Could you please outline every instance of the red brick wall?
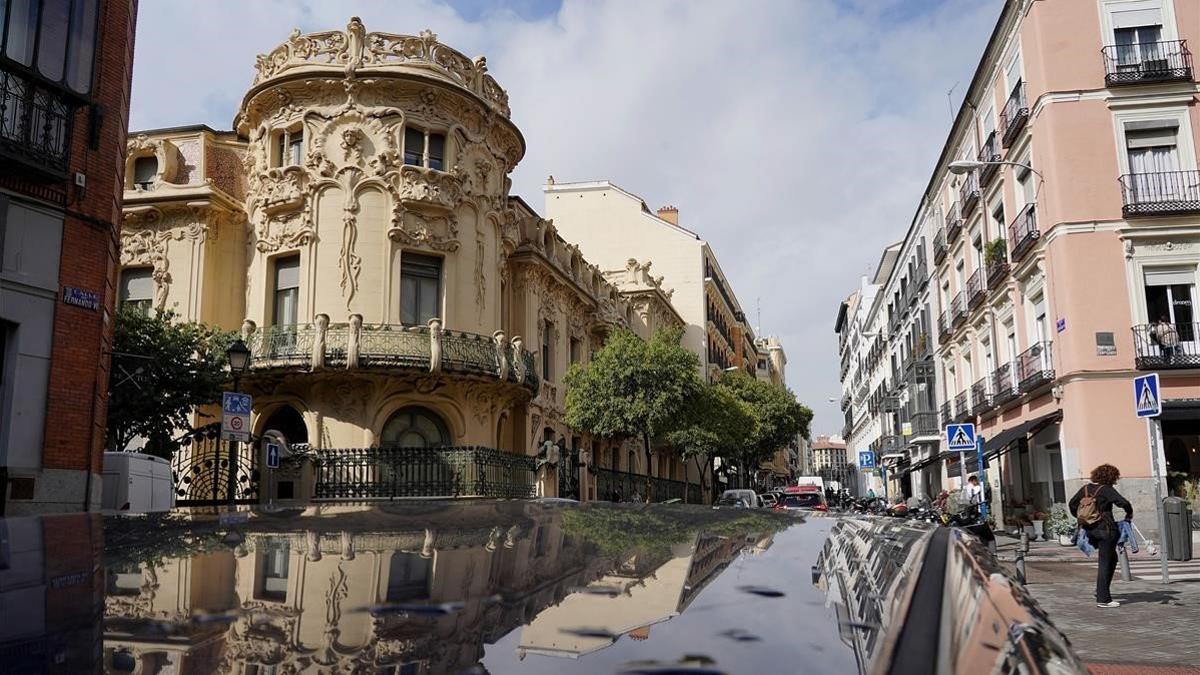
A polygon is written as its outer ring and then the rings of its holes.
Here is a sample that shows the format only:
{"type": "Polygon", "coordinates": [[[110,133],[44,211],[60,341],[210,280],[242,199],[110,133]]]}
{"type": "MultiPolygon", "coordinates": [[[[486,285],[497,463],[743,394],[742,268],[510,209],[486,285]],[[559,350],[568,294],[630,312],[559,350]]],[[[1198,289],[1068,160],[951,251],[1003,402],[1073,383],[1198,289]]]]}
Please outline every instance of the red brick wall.
{"type": "Polygon", "coordinates": [[[91,111],[86,106],[77,113],[72,138],[70,175],[80,172],[86,175],[86,189],[70,186],[60,262],[60,286],[68,285],[97,293],[102,298],[99,312],[60,303],[56,306],[43,457],[44,468],[100,470],[103,448],[113,312],[116,300],[116,274],[126,138],[128,124],[137,0],[104,0],[100,9],[93,98],[103,116],[97,148],[91,147],[91,111]]]}

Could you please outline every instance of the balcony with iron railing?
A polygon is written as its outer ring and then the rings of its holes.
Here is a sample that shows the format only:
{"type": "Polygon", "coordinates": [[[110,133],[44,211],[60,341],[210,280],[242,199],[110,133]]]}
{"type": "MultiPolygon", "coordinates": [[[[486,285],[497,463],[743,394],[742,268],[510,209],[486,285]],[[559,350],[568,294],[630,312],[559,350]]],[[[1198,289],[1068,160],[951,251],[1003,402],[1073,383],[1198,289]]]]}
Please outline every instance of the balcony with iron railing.
{"type": "Polygon", "coordinates": [[[252,354],[251,367],[253,372],[296,370],[309,372],[318,370],[391,369],[415,370],[426,373],[448,372],[517,384],[536,392],[540,383],[533,353],[521,347],[519,337],[509,341],[502,332],[487,336],[441,329],[434,319],[429,326],[407,326],[388,324],[363,324],[357,321],[341,324],[318,323],[274,326],[256,330],[252,325],[242,334],[252,354]]]}
{"type": "Polygon", "coordinates": [[[1052,382],[1055,376],[1052,360],[1052,342],[1040,342],[1034,344],[1019,355],[1016,360],[1016,377],[1021,393],[1027,393],[1041,386],[1052,382]]]}
{"type": "Polygon", "coordinates": [[[1010,269],[1009,263],[1001,257],[986,262],[986,270],[987,286],[989,290],[997,290],[1003,286],[1002,281],[1008,276],[1010,269]]]}
{"type": "Polygon", "coordinates": [[[981,191],[978,174],[973,171],[963,175],[961,184],[959,188],[959,203],[961,221],[969,218],[974,208],[979,202],[981,198],[981,191]]]}
{"type": "Polygon", "coordinates": [[[912,435],[914,438],[936,436],[940,434],[942,426],[939,423],[939,413],[935,411],[926,411],[921,411],[910,413],[908,421],[912,428],[912,435]]]}
{"type": "Polygon", "coordinates": [[[1001,115],[1002,145],[1005,149],[1011,146],[1019,133],[1025,126],[1029,118],[1029,110],[1025,94],[1025,85],[1024,81],[1018,81],[1011,92],[1001,115]]]}
{"type": "Polygon", "coordinates": [[[922,255],[915,268],[913,279],[910,285],[912,289],[912,293],[914,300],[919,296],[919,291],[928,285],[929,277],[928,265],[922,255]]]}
{"type": "Polygon", "coordinates": [[[23,167],[51,178],[63,178],[67,176],[70,152],[73,116],[78,106],[75,98],[20,72],[18,68],[0,58],[0,164],[17,163],[23,167]]]}
{"type": "Polygon", "coordinates": [[[1015,375],[1017,370],[1012,363],[1005,363],[998,367],[992,374],[992,400],[995,405],[999,406],[1019,396],[1020,390],[1015,375]]]}
{"type": "MultiPolygon", "coordinates": [[[[945,220],[945,228],[947,245],[953,244],[963,227],[963,212],[960,202],[955,202],[946,213],[945,220]]],[[[976,194],[979,189],[976,188],[976,194]]]]}
{"type": "Polygon", "coordinates": [[[985,164],[979,170],[979,180],[981,187],[987,187],[998,171],[1001,154],[996,131],[991,131],[985,140],[977,157],[977,161],[985,164]]]}
{"type": "Polygon", "coordinates": [[[956,328],[966,321],[968,312],[966,298],[966,292],[960,291],[953,298],[951,304],[953,326],[956,328]]]}
{"type": "Polygon", "coordinates": [[[970,389],[970,395],[972,403],[972,415],[978,415],[990,409],[991,405],[991,376],[985,376],[973,384],[970,389]]]}
{"type": "Polygon", "coordinates": [[[952,318],[950,311],[944,311],[939,314],[938,322],[939,336],[940,341],[944,343],[949,338],[953,331],[952,318]]]}
{"type": "Polygon", "coordinates": [[[1132,328],[1134,342],[1136,367],[1141,370],[1180,369],[1200,368],[1200,344],[1197,340],[1197,336],[1200,331],[1200,323],[1162,323],[1137,325],[1132,328]]]}
{"type": "Polygon", "coordinates": [[[945,401],[940,407],[939,412],[940,426],[944,427],[946,425],[954,421],[954,415],[953,406],[951,401],[945,401]]]}
{"type": "Polygon", "coordinates": [[[1123,213],[1124,217],[1193,214],[1200,213],[1200,171],[1177,171],[1127,174],[1120,177],[1123,201],[1123,213]]]}
{"type": "Polygon", "coordinates": [[[971,275],[968,279],[966,284],[967,302],[969,309],[974,309],[983,303],[987,296],[987,283],[985,275],[985,269],[979,266],[971,275]]]}
{"type": "Polygon", "coordinates": [[[1015,263],[1020,261],[1034,246],[1040,237],[1040,231],[1037,224],[1036,217],[1035,203],[1027,203],[1008,227],[1008,240],[1011,247],[1010,252],[1011,259],[1015,263]]]}
{"type": "Polygon", "coordinates": [[[954,401],[954,409],[955,411],[954,420],[959,422],[967,420],[971,417],[971,406],[969,390],[964,390],[955,396],[954,401]]]}
{"type": "Polygon", "coordinates": [[[1173,41],[1147,42],[1119,45],[1110,45],[1103,48],[1102,53],[1105,65],[1105,78],[1106,86],[1111,86],[1178,81],[1188,81],[1192,79],[1192,66],[1191,55],[1184,39],[1173,41]]]}
{"type": "Polygon", "coordinates": [[[945,258],[948,252],[948,245],[945,228],[938,228],[933,241],[933,255],[935,264],[941,263],[945,258]]]}

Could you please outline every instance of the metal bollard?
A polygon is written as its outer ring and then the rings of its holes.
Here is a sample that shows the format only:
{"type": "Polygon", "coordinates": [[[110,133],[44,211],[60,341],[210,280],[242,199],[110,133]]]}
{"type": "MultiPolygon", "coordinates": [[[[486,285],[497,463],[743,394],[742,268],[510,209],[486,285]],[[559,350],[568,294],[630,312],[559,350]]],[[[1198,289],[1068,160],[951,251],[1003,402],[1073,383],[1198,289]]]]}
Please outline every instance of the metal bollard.
{"type": "Polygon", "coordinates": [[[1117,548],[1118,555],[1121,565],[1123,581],[1128,582],[1133,580],[1131,570],[1129,556],[1126,547],[1122,545],[1117,548]]]}
{"type": "Polygon", "coordinates": [[[1017,578],[1021,583],[1025,583],[1026,579],[1026,568],[1025,557],[1029,550],[1029,539],[1026,531],[1022,529],[1018,546],[1016,550],[1015,565],[1017,578]]]}

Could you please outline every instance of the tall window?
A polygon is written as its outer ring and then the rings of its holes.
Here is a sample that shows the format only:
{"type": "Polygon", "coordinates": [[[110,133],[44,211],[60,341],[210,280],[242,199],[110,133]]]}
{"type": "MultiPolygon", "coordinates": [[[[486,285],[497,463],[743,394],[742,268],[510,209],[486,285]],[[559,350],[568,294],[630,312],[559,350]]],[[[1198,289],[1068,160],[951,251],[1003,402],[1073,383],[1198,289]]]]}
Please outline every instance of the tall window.
{"type": "Polygon", "coordinates": [[[1195,339],[1194,335],[1195,269],[1147,269],[1144,274],[1144,291],[1148,322],[1153,323],[1163,320],[1175,325],[1178,337],[1183,341],[1190,342],[1195,339]]]}
{"type": "Polygon", "coordinates": [[[542,378],[548,381],[552,380],[553,370],[553,338],[554,324],[548,320],[544,320],[542,324],[541,356],[542,378]]]}
{"type": "Polygon", "coordinates": [[[120,302],[121,308],[135,311],[143,315],[149,315],[152,306],[154,291],[154,285],[151,268],[150,267],[124,269],[121,274],[120,302]]]}
{"type": "Polygon", "coordinates": [[[1146,122],[1130,122],[1125,125],[1127,152],[1130,173],[1139,174],[1175,171],[1179,168],[1177,151],[1178,141],[1178,122],[1174,120],[1158,120],[1146,122]]]}
{"type": "Polygon", "coordinates": [[[296,325],[298,317],[299,276],[299,255],[276,258],[275,264],[274,285],[273,320],[274,325],[280,326],[287,325],[296,325]]]}
{"type": "Polygon", "coordinates": [[[134,173],[133,184],[142,189],[149,189],[153,184],[155,178],[158,172],[158,158],[154,156],[138,157],[134,161],[134,173]]]}
{"type": "Polygon", "coordinates": [[[0,35],[4,56],[30,68],[49,81],[66,86],[77,93],[86,94],[91,90],[96,36],[96,19],[99,0],[10,0],[0,3],[0,32],[7,26],[6,34],[0,35]]]}
{"type": "Polygon", "coordinates": [[[1114,31],[1117,66],[1119,70],[1138,70],[1144,62],[1149,66],[1153,61],[1164,58],[1160,43],[1163,38],[1163,28],[1161,7],[1145,6],[1156,3],[1128,3],[1128,9],[1112,11],[1110,15],[1114,31]]]}
{"type": "Polygon", "coordinates": [[[580,339],[576,337],[570,337],[569,350],[570,361],[572,364],[579,363],[582,358],[582,344],[580,339]]]}
{"type": "Polygon", "coordinates": [[[386,596],[387,602],[404,602],[429,598],[429,583],[431,564],[431,559],[422,558],[419,554],[396,551],[392,556],[389,567],[386,596]]]}
{"type": "Polygon", "coordinates": [[[286,598],[289,568],[290,544],[286,540],[270,542],[265,548],[262,559],[263,563],[259,596],[265,599],[282,600],[286,598]]]}
{"type": "Polygon", "coordinates": [[[408,165],[419,166],[437,170],[444,170],[445,140],[445,134],[431,132],[408,125],[405,129],[404,154],[404,162],[408,165]]]}
{"type": "Polygon", "coordinates": [[[304,144],[302,126],[280,132],[275,137],[275,166],[281,167],[301,165],[303,160],[304,144]]]}
{"type": "Polygon", "coordinates": [[[406,325],[420,325],[427,324],[429,320],[441,316],[439,311],[441,292],[440,286],[442,260],[438,258],[412,253],[403,253],[401,260],[401,322],[406,325]]]}
{"type": "Polygon", "coordinates": [[[991,208],[992,231],[996,233],[1000,237],[1005,236],[1007,224],[1005,221],[1005,213],[1002,199],[998,198],[991,208]]]}

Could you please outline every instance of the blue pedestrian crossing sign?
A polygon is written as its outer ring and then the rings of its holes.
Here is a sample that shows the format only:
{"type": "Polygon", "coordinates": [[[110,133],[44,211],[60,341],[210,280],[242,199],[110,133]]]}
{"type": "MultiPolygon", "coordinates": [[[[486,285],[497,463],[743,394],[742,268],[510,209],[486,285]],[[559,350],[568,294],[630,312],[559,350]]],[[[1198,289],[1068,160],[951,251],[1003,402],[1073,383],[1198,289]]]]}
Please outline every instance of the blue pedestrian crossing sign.
{"type": "Polygon", "coordinates": [[[964,423],[960,424],[950,424],[946,426],[945,431],[949,450],[956,451],[967,451],[975,449],[976,441],[976,433],[974,424],[970,423],[964,423]]]}
{"type": "Polygon", "coordinates": [[[1137,417],[1158,417],[1161,413],[1161,404],[1159,382],[1159,377],[1157,372],[1134,378],[1134,406],[1137,417]]]}
{"type": "Polygon", "coordinates": [[[874,469],[876,465],[875,462],[875,453],[871,451],[859,451],[858,456],[858,465],[860,469],[874,469]]]}
{"type": "Polygon", "coordinates": [[[280,452],[280,445],[276,443],[268,443],[266,446],[266,464],[268,468],[275,469],[279,468],[280,452]]]}

